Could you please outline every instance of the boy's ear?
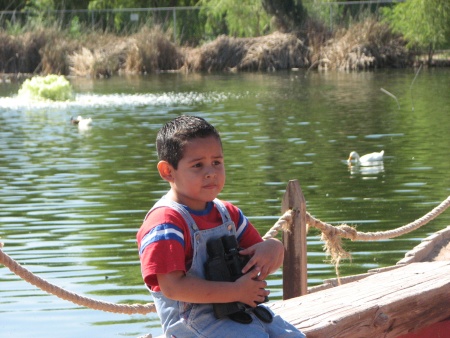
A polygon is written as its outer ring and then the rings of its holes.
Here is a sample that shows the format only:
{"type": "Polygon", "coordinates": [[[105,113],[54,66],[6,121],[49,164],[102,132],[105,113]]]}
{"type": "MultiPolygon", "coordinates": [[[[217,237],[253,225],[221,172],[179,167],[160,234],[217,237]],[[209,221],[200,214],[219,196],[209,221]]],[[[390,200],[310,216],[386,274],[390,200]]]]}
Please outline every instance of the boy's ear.
{"type": "Polygon", "coordinates": [[[173,167],[166,161],[159,161],[157,165],[157,168],[161,178],[169,182],[173,182],[174,179],[172,175],[173,167]]]}

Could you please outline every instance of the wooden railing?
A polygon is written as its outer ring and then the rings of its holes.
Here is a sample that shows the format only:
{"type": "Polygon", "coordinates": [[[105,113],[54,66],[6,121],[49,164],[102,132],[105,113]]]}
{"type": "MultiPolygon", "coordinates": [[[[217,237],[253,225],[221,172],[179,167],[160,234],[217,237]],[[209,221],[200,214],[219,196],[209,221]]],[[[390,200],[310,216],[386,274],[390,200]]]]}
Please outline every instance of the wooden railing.
{"type": "Polygon", "coordinates": [[[285,253],[283,265],[283,299],[288,299],[307,294],[307,255],[306,224],[306,202],[299,184],[297,180],[289,180],[282,202],[282,206],[281,210],[283,215],[289,209],[293,210],[292,228],[287,232],[283,232],[283,242],[285,249],[285,253]]]}

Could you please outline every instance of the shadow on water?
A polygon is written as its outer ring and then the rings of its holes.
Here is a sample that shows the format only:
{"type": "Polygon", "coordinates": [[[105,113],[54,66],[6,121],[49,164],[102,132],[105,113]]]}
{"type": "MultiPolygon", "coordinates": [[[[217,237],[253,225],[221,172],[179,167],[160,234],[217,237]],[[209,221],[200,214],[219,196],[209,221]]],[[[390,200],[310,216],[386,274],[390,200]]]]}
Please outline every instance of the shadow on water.
{"type": "MultiPolygon", "coordinates": [[[[298,179],[306,198],[308,211],[314,216],[328,223],[357,225],[359,231],[379,231],[397,228],[424,215],[449,195],[450,138],[446,137],[450,123],[449,69],[431,69],[421,71],[410,91],[414,70],[381,71],[356,73],[313,73],[295,72],[206,75],[163,74],[158,76],[113,78],[107,81],[72,79],[76,94],[75,100],[67,102],[27,102],[16,97],[18,86],[0,84],[0,236],[5,252],[36,274],[73,292],[112,302],[150,302],[151,298],[142,282],[135,240],[135,234],[146,212],[168,188],[155,170],[157,160],[153,145],[156,133],[163,123],[180,114],[195,114],[207,118],[222,133],[227,169],[227,184],[220,197],[236,203],[264,235],[280,215],[281,199],[289,179],[298,179]],[[348,167],[346,160],[353,149],[362,154],[385,149],[385,156],[381,165],[369,167],[348,167]],[[69,119],[79,115],[93,118],[92,128],[81,132],[69,119]],[[400,105],[391,97],[379,89],[384,88],[395,95],[400,105]]],[[[148,332],[157,335],[161,332],[156,315],[116,315],[81,308],[46,294],[22,281],[4,268],[0,270],[0,310],[5,337],[60,337],[79,337],[87,333],[95,337],[138,336],[148,332]]],[[[377,242],[343,242],[354,258],[341,264],[341,275],[365,272],[369,269],[394,264],[423,237],[450,224],[448,212],[421,229],[399,238],[377,242]]],[[[308,233],[308,284],[314,285],[334,276],[334,268],[327,261],[318,232],[313,229],[308,233]]],[[[270,278],[271,300],[281,299],[281,270],[270,278]]]]}

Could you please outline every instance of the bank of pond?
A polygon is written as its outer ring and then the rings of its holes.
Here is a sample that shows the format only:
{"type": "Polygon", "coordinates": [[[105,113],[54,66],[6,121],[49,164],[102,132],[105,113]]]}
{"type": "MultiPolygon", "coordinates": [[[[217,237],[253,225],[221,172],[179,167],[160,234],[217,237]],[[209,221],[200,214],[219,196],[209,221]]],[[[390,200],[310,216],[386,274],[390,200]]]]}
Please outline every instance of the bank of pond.
{"type": "MultiPolygon", "coordinates": [[[[267,71],[305,69],[335,69],[348,71],[381,68],[402,68],[416,65],[422,62],[418,56],[406,48],[406,43],[401,36],[393,33],[387,25],[372,19],[368,19],[349,28],[332,32],[317,23],[309,22],[300,34],[275,32],[265,36],[250,38],[237,38],[223,35],[198,47],[181,46],[172,42],[170,35],[158,28],[143,27],[139,32],[129,36],[120,36],[104,33],[87,33],[81,38],[71,38],[68,34],[53,28],[43,28],[26,32],[18,36],[12,36],[5,32],[0,32],[0,44],[2,48],[0,55],[0,74],[54,74],[100,78],[126,74],[146,74],[164,72],[214,72],[267,71]]],[[[433,65],[449,65],[448,60],[436,60],[433,65]]]]}

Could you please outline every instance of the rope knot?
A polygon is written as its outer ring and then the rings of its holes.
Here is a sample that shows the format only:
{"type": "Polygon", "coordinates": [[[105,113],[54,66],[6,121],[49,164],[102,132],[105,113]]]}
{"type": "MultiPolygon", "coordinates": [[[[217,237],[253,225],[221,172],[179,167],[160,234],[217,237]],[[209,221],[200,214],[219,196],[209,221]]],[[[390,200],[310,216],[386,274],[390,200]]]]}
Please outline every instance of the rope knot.
{"type": "Polygon", "coordinates": [[[289,210],[285,212],[282,216],[279,221],[281,226],[281,229],[286,232],[291,232],[291,230],[293,219],[293,215],[296,211],[297,210],[290,209],[289,210]]]}
{"type": "Polygon", "coordinates": [[[284,232],[290,232],[291,226],[292,226],[293,214],[296,210],[289,209],[284,213],[272,227],[262,238],[265,240],[272,238],[275,238],[280,230],[284,232]]]}
{"type": "Polygon", "coordinates": [[[346,224],[342,224],[342,225],[337,226],[337,229],[342,231],[346,234],[343,237],[351,239],[353,241],[357,239],[358,235],[358,233],[356,229],[346,224]]]}

